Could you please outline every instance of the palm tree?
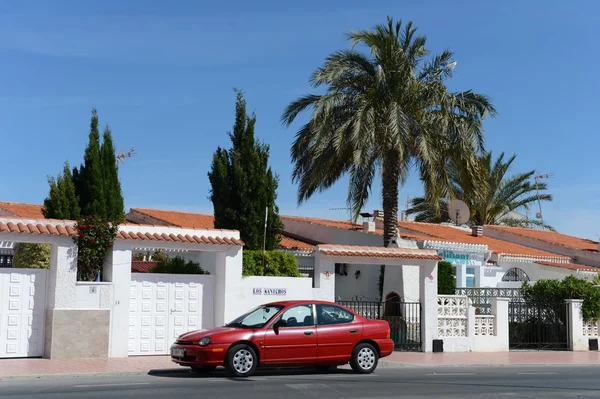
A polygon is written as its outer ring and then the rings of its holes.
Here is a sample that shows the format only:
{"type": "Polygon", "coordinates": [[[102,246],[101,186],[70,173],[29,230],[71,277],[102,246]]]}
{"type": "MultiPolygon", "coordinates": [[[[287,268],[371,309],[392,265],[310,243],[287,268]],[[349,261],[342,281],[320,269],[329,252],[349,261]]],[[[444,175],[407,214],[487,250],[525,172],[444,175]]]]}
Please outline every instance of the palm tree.
{"type": "MultiPolygon", "coordinates": [[[[527,210],[538,201],[552,201],[552,196],[545,192],[548,186],[543,182],[531,183],[536,171],[521,173],[508,177],[506,176],[517,155],[511,156],[508,160],[504,160],[505,154],[501,153],[494,163],[492,160],[492,153],[478,156],[479,166],[475,169],[479,170],[474,179],[461,172],[463,165],[454,161],[447,165],[452,184],[452,188],[445,199],[429,200],[424,197],[416,198],[411,201],[411,208],[407,210],[407,214],[416,214],[415,221],[437,223],[450,221],[447,208],[449,199],[459,199],[465,202],[471,211],[470,225],[496,225],[500,224],[517,227],[539,227],[554,230],[551,226],[546,225],[535,219],[511,217],[512,213],[521,210],[527,210]]],[[[436,193],[430,193],[429,197],[436,197],[436,193]]]]}
{"type": "Polygon", "coordinates": [[[399,187],[404,184],[410,168],[415,166],[427,186],[436,185],[448,188],[450,180],[443,166],[450,157],[462,157],[470,174],[477,154],[483,151],[482,121],[486,115],[495,114],[495,110],[487,97],[470,91],[450,92],[444,85],[456,65],[449,50],[427,59],[426,37],[417,35],[411,21],[404,26],[388,17],[387,25],[378,25],[371,30],[351,32],[347,35],[352,49],[335,52],[327,57],[323,65],[314,72],[310,80],[313,88],[326,88],[325,93],[306,95],[288,105],[282,117],[284,125],[289,126],[302,111],[312,109],[310,120],[298,130],[291,148],[291,156],[294,163],[293,181],[299,183],[298,204],[309,199],[314,193],[326,190],[347,173],[350,177],[347,201],[355,220],[368,199],[377,171],[381,173],[384,220],[384,246],[397,236],[397,222],[399,187]],[[356,50],[356,45],[364,45],[369,51],[369,55],[356,50]]]}

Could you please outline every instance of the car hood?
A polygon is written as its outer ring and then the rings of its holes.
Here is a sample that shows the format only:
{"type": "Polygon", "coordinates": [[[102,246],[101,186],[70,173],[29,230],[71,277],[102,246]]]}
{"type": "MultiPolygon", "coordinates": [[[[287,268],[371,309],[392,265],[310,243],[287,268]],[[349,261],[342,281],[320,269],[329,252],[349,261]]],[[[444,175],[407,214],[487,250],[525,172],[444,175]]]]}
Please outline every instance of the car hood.
{"type": "Polygon", "coordinates": [[[239,328],[225,327],[218,327],[218,328],[199,330],[192,331],[185,333],[178,337],[178,340],[191,341],[196,341],[201,339],[205,337],[214,337],[217,335],[227,335],[233,332],[239,332],[240,330],[239,328]]]}

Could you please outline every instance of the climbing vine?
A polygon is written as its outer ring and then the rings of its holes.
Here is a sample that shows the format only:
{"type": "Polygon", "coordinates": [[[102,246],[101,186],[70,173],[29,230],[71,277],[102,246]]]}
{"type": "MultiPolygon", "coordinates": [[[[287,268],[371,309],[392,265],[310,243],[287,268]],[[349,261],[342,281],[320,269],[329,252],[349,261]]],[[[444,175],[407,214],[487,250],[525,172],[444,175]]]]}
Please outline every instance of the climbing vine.
{"type": "Polygon", "coordinates": [[[93,215],[84,217],[78,221],[76,227],[77,235],[73,238],[78,247],[77,275],[78,281],[94,281],[97,277],[104,263],[107,253],[113,245],[118,226],[102,218],[93,215]]]}

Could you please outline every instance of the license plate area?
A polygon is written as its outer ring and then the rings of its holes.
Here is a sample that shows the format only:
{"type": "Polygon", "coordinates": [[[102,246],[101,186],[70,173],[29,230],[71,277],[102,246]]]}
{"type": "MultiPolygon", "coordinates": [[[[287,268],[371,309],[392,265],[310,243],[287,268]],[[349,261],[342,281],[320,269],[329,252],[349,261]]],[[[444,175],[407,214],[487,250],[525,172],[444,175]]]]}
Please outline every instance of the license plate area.
{"type": "Polygon", "coordinates": [[[183,358],[185,355],[185,349],[179,348],[172,348],[171,351],[171,355],[172,357],[183,358]]]}

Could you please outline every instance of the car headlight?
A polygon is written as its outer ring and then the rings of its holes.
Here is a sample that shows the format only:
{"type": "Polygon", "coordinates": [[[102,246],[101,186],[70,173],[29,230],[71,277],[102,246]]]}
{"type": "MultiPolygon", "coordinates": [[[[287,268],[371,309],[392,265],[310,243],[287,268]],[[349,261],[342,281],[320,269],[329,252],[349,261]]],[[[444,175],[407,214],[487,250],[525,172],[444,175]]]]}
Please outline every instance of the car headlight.
{"type": "Polygon", "coordinates": [[[211,338],[209,337],[204,337],[199,341],[199,345],[202,346],[206,346],[211,343],[211,338]]]}

